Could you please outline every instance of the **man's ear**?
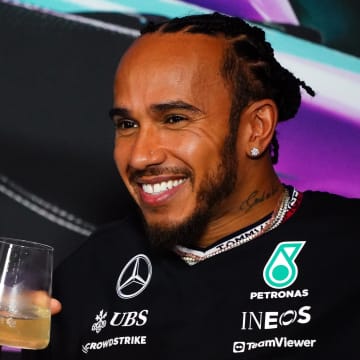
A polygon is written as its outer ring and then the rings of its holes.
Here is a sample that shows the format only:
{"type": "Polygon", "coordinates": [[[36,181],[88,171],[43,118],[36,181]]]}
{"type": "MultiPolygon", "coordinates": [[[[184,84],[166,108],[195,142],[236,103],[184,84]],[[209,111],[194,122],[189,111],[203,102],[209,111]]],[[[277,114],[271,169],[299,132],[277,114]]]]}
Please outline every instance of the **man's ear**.
{"type": "Polygon", "coordinates": [[[278,118],[278,112],[277,107],[273,100],[269,99],[264,99],[252,103],[245,111],[247,119],[247,131],[248,129],[247,147],[246,151],[250,157],[258,157],[266,151],[270,144],[275,132],[278,118]]]}

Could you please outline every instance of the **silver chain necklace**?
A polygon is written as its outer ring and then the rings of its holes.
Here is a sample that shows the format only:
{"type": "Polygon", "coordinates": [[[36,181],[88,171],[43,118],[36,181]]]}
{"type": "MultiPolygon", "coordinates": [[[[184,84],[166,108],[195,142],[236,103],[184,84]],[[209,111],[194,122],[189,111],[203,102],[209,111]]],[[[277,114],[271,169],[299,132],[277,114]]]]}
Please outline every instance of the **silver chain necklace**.
{"type": "Polygon", "coordinates": [[[205,251],[195,250],[179,245],[176,246],[174,250],[188,265],[194,265],[209,258],[244,244],[278,227],[283,221],[287,213],[294,205],[298,197],[299,193],[294,189],[291,197],[288,190],[289,189],[285,188],[277,206],[273,212],[271,217],[267,220],[258,225],[239,234],[230,239],[224,241],[205,251]]]}

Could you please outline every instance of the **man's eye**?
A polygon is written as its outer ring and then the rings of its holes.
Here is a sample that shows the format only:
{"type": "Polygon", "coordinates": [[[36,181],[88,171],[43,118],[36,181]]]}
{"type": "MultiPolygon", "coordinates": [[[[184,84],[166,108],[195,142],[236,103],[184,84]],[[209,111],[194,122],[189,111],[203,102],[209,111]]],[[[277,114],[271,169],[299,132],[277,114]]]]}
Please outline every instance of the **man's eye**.
{"type": "Polygon", "coordinates": [[[171,124],[175,124],[186,120],[186,118],[184,116],[180,115],[170,115],[166,117],[166,123],[171,124]]]}
{"type": "Polygon", "coordinates": [[[130,129],[138,127],[137,123],[135,121],[127,119],[114,119],[114,123],[117,130],[118,129],[123,130],[130,129]]]}

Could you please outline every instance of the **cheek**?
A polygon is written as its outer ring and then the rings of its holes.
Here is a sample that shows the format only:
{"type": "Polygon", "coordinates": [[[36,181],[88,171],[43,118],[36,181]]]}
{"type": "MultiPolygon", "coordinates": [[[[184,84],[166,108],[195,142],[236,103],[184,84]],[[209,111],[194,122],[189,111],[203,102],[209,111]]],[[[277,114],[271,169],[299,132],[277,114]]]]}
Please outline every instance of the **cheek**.
{"type": "Polygon", "coordinates": [[[195,182],[201,182],[203,177],[209,172],[210,172],[217,168],[221,159],[221,154],[223,142],[220,141],[219,137],[210,136],[210,134],[203,132],[194,134],[194,133],[189,132],[176,140],[175,139],[171,142],[174,156],[191,168],[194,174],[194,178],[195,182]]]}
{"type": "Polygon", "coordinates": [[[209,143],[207,138],[197,131],[186,130],[181,132],[168,134],[165,141],[163,143],[167,149],[177,157],[186,161],[194,160],[199,157],[204,156],[210,149],[209,143]]]}

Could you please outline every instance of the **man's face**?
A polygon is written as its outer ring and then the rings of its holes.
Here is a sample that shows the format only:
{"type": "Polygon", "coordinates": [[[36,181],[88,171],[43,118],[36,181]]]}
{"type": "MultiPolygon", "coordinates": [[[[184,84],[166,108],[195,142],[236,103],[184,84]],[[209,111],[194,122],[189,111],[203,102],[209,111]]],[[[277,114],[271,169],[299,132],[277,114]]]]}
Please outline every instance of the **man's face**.
{"type": "Polygon", "coordinates": [[[208,222],[221,216],[234,203],[231,194],[235,186],[237,166],[236,148],[229,146],[229,120],[231,104],[230,93],[220,73],[224,44],[221,40],[204,35],[178,34],[156,34],[146,35],[136,41],[121,61],[115,78],[114,119],[117,128],[115,140],[114,158],[123,181],[140,208],[152,236],[160,242],[171,242],[190,243],[195,241],[194,237],[201,236],[208,222]]]}

